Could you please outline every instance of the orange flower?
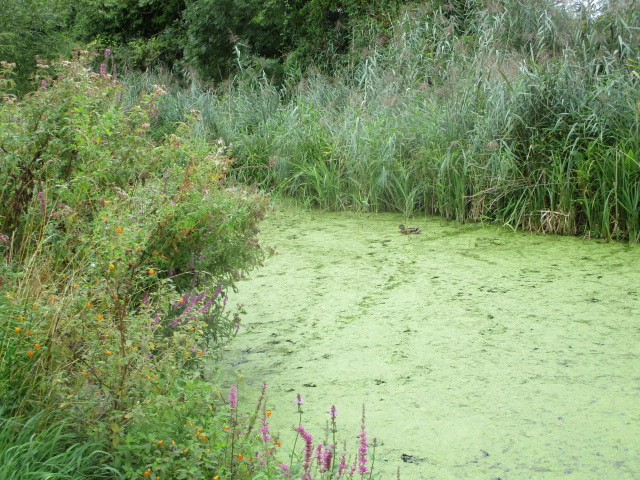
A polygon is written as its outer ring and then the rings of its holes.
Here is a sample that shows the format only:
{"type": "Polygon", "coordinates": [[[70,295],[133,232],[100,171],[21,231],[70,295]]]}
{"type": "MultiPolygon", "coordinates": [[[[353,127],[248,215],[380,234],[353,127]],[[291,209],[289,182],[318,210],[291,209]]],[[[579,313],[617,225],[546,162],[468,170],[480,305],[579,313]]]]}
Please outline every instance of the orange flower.
{"type": "Polygon", "coordinates": [[[164,445],[164,440],[161,440],[156,443],[156,444],[160,446],[164,445]]]}
{"type": "Polygon", "coordinates": [[[109,264],[109,267],[107,267],[111,270],[115,269],[115,266],[113,264],[109,264]]]}
{"type": "Polygon", "coordinates": [[[83,370],[82,375],[86,377],[87,375],[88,377],[88,372],[84,371],[83,370]]]}
{"type": "Polygon", "coordinates": [[[118,227],[116,230],[117,233],[121,233],[123,232],[123,228],[122,227],[118,227]]]}
{"type": "Polygon", "coordinates": [[[237,455],[237,459],[239,460],[243,460],[244,457],[242,456],[244,455],[238,454],[237,455]]]}
{"type": "Polygon", "coordinates": [[[279,440],[275,440],[277,441],[274,441],[274,445],[278,446],[276,447],[281,447],[281,442],[279,440]]]}
{"type": "Polygon", "coordinates": [[[216,476],[211,479],[214,480],[219,480],[220,476],[219,478],[219,475],[216,475],[216,476]]]}
{"type": "Polygon", "coordinates": [[[271,410],[268,410],[265,412],[267,417],[270,417],[272,413],[271,410]]]}
{"type": "Polygon", "coordinates": [[[24,319],[20,314],[18,317],[18,321],[23,322],[24,320],[24,319]]]}
{"type": "Polygon", "coordinates": [[[35,345],[34,343],[34,348],[37,350],[41,348],[41,345],[40,345],[36,343],[35,345]]]}
{"type": "Polygon", "coordinates": [[[98,314],[97,316],[97,320],[100,321],[102,321],[104,317],[103,314],[98,314]]]}
{"type": "Polygon", "coordinates": [[[51,301],[54,302],[57,300],[57,297],[53,295],[51,297],[51,301]]]}
{"type": "Polygon", "coordinates": [[[228,426],[224,426],[224,430],[228,430],[231,428],[228,426]]]}
{"type": "Polygon", "coordinates": [[[30,350],[26,352],[27,356],[32,357],[34,354],[34,352],[30,350]]]}
{"type": "Polygon", "coordinates": [[[87,308],[89,308],[93,306],[92,302],[90,301],[88,301],[86,305],[87,308]]]}
{"type": "Polygon", "coordinates": [[[146,477],[149,477],[151,474],[151,470],[149,469],[147,469],[144,473],[143,475],[146,477]]]}
{"type": "Polygon", "coordinates": [[[152,275],[155,274],[155,270],[152,268],[153,269],[149,269],[148,273],[150,274],[148,275],[152,275]]]}
{"type": "Polygon", "coordinates": [[[16,333],[20,333],[22,330],[22,328],[20,327],[14,327],[15,334],[16,333]]]}
{"type": "Polygon", "coordinates": [[[112,352],[108,350],[106,350],[105,353],[107,356],[112,355],[112,352]]]}

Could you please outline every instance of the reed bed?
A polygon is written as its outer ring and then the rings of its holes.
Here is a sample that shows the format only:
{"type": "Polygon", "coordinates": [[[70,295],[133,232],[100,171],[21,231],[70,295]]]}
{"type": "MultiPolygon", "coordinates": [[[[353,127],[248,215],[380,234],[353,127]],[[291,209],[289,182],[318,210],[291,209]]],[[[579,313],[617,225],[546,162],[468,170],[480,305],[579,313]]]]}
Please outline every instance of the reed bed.
{"type": "Polygon", "coordinates": [[[436,214],[462,222],[493,221],[523,230],[640,241],[640,122],[637,27],[638,9],[613,10],[599,17],[551,8],[547,3],[510,0],[500,8],[483,10],[474,20],[473,28],[462,32],[443,12],[412,6],[383,32],[366,25],[354,33],[352,58],[335,75],[324,75],[321,68],[308,72],[292,72],[282,85],[274,85],[258,68],[245,68],[242,74],[211,90],[194,83],[165,97],[158,125],[167,128],[189,108],[201,111],[204,131],[212,137],[222,137],[233,146],[236,176],[298,199],[305,205],[325,208],[436,214]]]}

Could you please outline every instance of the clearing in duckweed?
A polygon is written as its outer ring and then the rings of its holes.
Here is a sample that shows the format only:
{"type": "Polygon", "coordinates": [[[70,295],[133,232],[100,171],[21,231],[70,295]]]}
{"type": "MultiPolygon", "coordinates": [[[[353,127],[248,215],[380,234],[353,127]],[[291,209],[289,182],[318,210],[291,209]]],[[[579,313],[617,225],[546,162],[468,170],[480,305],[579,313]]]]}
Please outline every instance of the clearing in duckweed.
{"type": "Polygon", "coordinates": [[[398,467],[402,479],[525,479],[529,478],[640,479],[640,273],[640,250],[633,246],[575,238],[519,233],[493,227],[461,226],[432,217],[407,220],[401,215],[303,212],[287,208],[273,213],[263,225],[262,243],[276,247],[278,253],[240,285],[234,300],[247,306],[242,331],[226,351],[219,368],[240,375],[251,391],[268,382],[272,429],[280,432],[285,446],[293,445],[298,417],[295,401],[298,393],[304,398],[302,424],[319,439],[324,436],[331,404],[338,408],[339,437],[353,443],[359,429],[361,406],[365,404],[369,439],[378,438],[374,468],[385,479],[395,478],[398,467]],[[420,235],[400,235],[399,223],[424,229],[420,235]]]}

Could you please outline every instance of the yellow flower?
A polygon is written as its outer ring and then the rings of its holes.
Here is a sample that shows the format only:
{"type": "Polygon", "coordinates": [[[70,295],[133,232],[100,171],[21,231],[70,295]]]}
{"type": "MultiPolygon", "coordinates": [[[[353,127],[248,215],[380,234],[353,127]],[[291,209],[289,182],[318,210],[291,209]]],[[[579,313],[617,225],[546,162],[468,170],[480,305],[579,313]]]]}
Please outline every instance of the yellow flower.
{"type": "Polygon", "coordinates": [[[15,334],[16,333],[20,333],[22,330],[22,328],[20,327],[14,327],[15,334]]]}
{"type": "Polygon", "coordinates": [[[242,456],[244,455],[238,454],[237,455],[237,459],[239,460],[243,460],[244,457],[242,456]]]}
{"type": "Polygon", "coordinates": [[[83,370],[82,375],[86,377],[87,375],[88,377],[88,372],[84,371],[83,370]]]}
{"type": "Polygon", "coordinates": [[[24,320],[24,319],[20,314],[18,317],[18,321],[23,322],[24,320]]]}
{"type": "Polygon", "coordinates": [[[109,269],[112,270],[116,267],[112,264],[109,264],[109,269]]]}
{"type": "Polygon", "coordinates": [[[118,227],[116,230],[117,233],[121,233],[123,232],[123,228],[122,227],[118,227]]]}
{"type": "Polygon", "coordinates": [[[107,356],[112,355],[112,352],[108,350],[106,350],[105,353],[107,356]]]}
{"type": "Polygon", "coordinates": [[[156,444],[160,446],[164,445],[164,440],[159,440],[156,444]]]}
{"type": "Polygon", "coordinates": [[[53,295],[51,297],[51,301],[54,302],[57,300],[57,297],[53,295]]]}
{"type": "Polygon", "coordinates": [[[102,321],[104,317],[103,314],[98,314],[97,316],[97,320],[100,321],[102,321]]]}
{"type": "Polygon", "coordinates": [[[155,270],[152,268],[153,269],[149,269],[148,273],[151,275],[155,274],[155,270]]]}
{"type": "Polygon", "coordinates": [[[90,301],[88,301],[86,305],[87,308],[89,308],[93,306],[92,302],[90,301]]]}

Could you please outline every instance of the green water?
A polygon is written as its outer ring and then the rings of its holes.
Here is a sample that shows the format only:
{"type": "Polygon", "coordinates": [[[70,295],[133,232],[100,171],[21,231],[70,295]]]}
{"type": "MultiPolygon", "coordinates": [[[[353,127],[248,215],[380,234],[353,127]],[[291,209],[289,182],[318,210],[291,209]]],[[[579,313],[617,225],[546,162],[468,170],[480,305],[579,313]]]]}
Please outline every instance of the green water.
{"type": "Polygon", "coordinates": [[[241,389],[256,396],[262,382],[268,382],[272,429],[281,433],[284,449],[292,446],[292,426],[297,423],[295,396],[300,392],[305,402],[304,426],[319,440],[323,437],[330,404],[338,407],[339,436],[354,450],[364,402],[369,437],[379,439],[375,467],[383,479],[395,479],[398,466],[402,479],[640,479],[640,248],[565,237],[548,237],[477,226],[460,226],[435,218],[407,220],[396,214],[305,213],[288,210],[274,212],[263,224],[262,244],[275,246],[278,253],[239,285],[240,292],[231,299],[247,306],[242,331],[221,360],[222,369],[242,376],[241,389]],[[423,234],[407,236],[398,233],[398,223],[423,227],[423,234]]]}

